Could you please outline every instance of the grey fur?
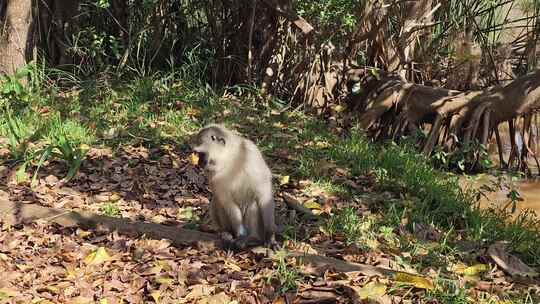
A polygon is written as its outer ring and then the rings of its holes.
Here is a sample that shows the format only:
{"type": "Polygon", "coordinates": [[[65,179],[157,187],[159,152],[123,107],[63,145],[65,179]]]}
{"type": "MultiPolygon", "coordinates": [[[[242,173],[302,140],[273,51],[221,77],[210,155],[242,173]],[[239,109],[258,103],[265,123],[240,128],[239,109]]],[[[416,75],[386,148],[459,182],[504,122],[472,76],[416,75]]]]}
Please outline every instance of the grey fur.
{"type": "Polygon", "coordinates": [[[206,160],[205,167],[213,197],[210,207],[210,213],[213,221],[222,232],[230,233],[235,239],[239,247],[244,247],[245,242],[259,241],[268,245],[275,246],[275,233],[276,229],[274,212],[275,204],[273,197],[272,176],[271,171],[266,163],[262,154],[253,142],[234,133],[221,125],[211,124],[201,129],[192,141],[192,148],[206,160]]]}

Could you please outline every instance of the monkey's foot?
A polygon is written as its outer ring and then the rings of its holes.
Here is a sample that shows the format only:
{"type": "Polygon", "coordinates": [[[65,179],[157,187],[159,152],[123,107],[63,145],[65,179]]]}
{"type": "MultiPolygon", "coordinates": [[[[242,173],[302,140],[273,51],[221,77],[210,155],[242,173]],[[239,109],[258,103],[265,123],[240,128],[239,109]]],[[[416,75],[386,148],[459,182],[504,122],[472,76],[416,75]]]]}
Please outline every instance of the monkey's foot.
{"type": "Polygon", "coordinates": [[[222,248],[225,250],[234,250],[235,248],[235,243],[233,237],[230,233],[226,232],[222,232],[219,234],[222,244],[222,248]]]}
{"type": "Polygon", "coordinates": [[[233,241],[233,237],[231,233],[227,232],[222,232],[220,233],[219,234],[219,235],[221,239],[221,240],[226,241],[232,242],[233,241]]]}
{"type": "Polygon", "coordinates": [[[278,251],[280,248],[279,244],[274,240],[270,240],[272,241],[266,243],[266,247],[267,247],[273,251],[278,251]]]}
{"type": "Polygon", "coordinates": [[[258,239],[253,237],[249,237],[247,236],[245,237],[239,237],[234,240],[234,244],[237,250],[244,250],[248,248],[258,246],[262,244],[262,242],[258,239]]]}

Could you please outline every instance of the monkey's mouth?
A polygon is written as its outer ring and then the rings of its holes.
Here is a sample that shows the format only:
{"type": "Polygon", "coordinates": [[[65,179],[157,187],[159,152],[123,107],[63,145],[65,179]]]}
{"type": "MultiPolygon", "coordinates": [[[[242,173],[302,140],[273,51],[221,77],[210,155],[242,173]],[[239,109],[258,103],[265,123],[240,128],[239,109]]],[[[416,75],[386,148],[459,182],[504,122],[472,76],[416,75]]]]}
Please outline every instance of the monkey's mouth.
{"type": "Polygon", "coordinates": [[[197,155],[199,159],[199,161],[198,165],[202,168],[206,168],[206,167],[208,163],[208,157],[207,153],[203,152],[195,152],[197,155]]]}

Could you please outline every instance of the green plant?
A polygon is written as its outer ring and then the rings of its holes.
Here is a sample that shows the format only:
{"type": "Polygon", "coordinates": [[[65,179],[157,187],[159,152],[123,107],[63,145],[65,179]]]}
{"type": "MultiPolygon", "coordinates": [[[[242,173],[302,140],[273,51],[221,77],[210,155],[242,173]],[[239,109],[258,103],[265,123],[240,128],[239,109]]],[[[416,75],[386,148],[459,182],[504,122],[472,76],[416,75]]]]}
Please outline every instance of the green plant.
{"type": "Polygon", "coordinates": [[[366,1],[354,0],[336,0],[308,1],[303,0],[296,2],[295,6],[297,13],[316,25],[315,27],[334,32],[332,38],[338,42],[346,36],[346,34],[354,30],[358,20],[354,13],[361,9],[365,2],[366,1]]]}
{"type": "Polygon", "coordinates": [[[119,207],[113,202],[106,202],[108,203],[104,203],[100,208],[100,212],[104,215],[112,217],[119,217],[121,213],[119,207]]]}
{"type": "Polygon", "coordinates": [[[3,112],[4,121],[6,126],[6,130],[8,142],[7,142],[11,157],[16,161],[25,161],[28,157],[28,148],[29,140],[33,134],[33,130],[20,118],[16,117],[13,117],[13,112],[7,105],[3,112]]]}
{"type": "Polygon", "coordinates": [[[470,303],[467,294],[467,290],[458,286],[455,281],[439,278],[436,285],[437,287],[436,289],[428,293],[428,297],[434,300],[438,303],[447,304],[466,304],[470,303]]]}
{"type": "Polygon", "coordinates": [[[356,242],[362,235],[363,230],[365,230],[360,219],[353,208],[346,208],[339,211],[328,219],[323,226],[325,231],[331,236],[339,235],[343,235],[347,244],[352,244],[356,242]]]}
{"type": "Polygon", "coordinates": [[[301,278],[300,274],[296,268],[290,267],[287,261],[285,252],[281,251],[277,253],[277,259],[276,264],[273,271],[273,276],[269,277],[267,283],[271,283],[272,279],[276,279],[279,283],[279,293],[283,294],[284,293],[290,290],[293,290],[297,288],[298,282],[301,278]]]}
{"type": "Polygon", "coordinates": [[[79,169],[89,149],[89,146],[85,144],[78,144],[72,141],[63,133],[59,133],[53,137],[56,142],[48,148],[49,153],[53,156],[64,161],[67,165],[68,169],[68,172],[65,178],[66,182],[67,181],[71,180],[75,175],[79,169]]]}
{"type": "Polygon", "coordinates": [[[0,80],[1,87],[0,88],[0,105],[9,103],[13,105],[13,103],[20,104],[26,103],[30,100],[31,94],[28,87],[25,83],[30,75],[32,70],[30,64],[20,69],[13,75],[6,75],[1,77],[0,80]]]}

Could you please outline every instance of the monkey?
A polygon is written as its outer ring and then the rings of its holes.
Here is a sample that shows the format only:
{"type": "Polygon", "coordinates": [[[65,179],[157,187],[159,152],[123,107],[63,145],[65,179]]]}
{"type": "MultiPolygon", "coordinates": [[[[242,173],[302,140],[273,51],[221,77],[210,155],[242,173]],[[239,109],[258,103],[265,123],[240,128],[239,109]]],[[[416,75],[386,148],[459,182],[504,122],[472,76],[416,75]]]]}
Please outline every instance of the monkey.
{"type": "Polygon", "coordinates": [[[250,140],[234,133],[221,124],[209,124],[202,128],[190,141],[191,148],[198,157],[198,163],[205,171],[213,197],[210,203],[210,218],[217,227],[221,234],[221,238],[225,247],[235,249],[243,249],[254,246],[265,245],[273,249],[278,248],[275,239],[276,228],[275,219],[275,205],[272,181],[272,174],[262,154],[254,143],[250,140]]]}

